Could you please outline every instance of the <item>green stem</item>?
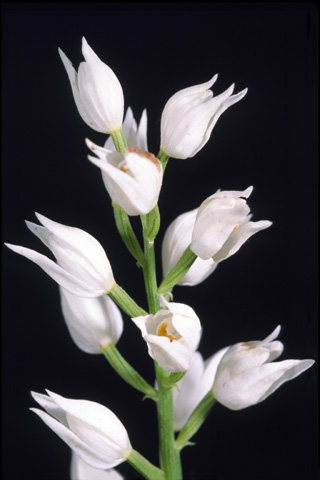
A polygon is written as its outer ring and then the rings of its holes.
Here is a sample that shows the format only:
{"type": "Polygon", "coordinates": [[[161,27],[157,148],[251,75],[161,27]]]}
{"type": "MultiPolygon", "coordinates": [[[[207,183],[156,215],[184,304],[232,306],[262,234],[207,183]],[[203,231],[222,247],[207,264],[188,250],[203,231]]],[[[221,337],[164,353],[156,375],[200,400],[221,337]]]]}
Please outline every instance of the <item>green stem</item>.
{"type": "Polygon", "coordinates": [[[157,289],[156,270],[154,248],[154,241],[150,242],[148,238],[148,224],[147,215],[141,215],[141,220],[143,228],[144,246],[144,250],[145,262],[143,268],[144,279],[146,290],[149,308],[149,313],[155,314],[160,308],[159,295],[158,297],[157,289]]]}
{"type": "Polygon", "coordinates": [[[121,129],[113,132],[110,132],[111,137],[112,135],[113,142],[117,151],[122,154],[123,154],[127,147],[127,143],[123,133],[122,127],[121,129]]]}
{"type": "MultiPolygon", "coordinates": [[[[157,407],[159,431],[160,455],[161,466],[165,473],[166,480],[182,480],[182,473],[179,449],[175,445],[175,440],[173,426],[173,414],[172,385],[165,385],[168,380],[169,373],[162,369],[155,360],[155,368],[158,387],[158,396],[157,407]]],[[[147,216],[141,216],[142,226],[143,226],[144,246],[145,263],[143,269],[145,284],[150,314],[155,314],[160,308],[159,296],[157,292],[156,269],[154,251],[154,242],[148,239],[148,230],[149,224],[147,216]]]]}
{"type": "Polygon", "coordinates": [[[148,397],[156,401],[158,396],[158,392],[147,382],[143,378],[124,358],[114,344],[109,344],[101,349],[102,353],[103,353],[110,364],[119,375],[130,385],[146,395],[148,397]]]}
{"type": "Polygon", "coordinates": [[[187,445],[192,437],[199,429],[202,425],[210,411],[216,400],[211,390],[210,390],[200,402],[192,413],[184,426],[180,432],[177,438],[175,443],[176,447],[180,450],[187,445]]]}
{"type": "Polygon", "coordinates": [[[172,391],[172,387],[167,387],[164,385],[168,372],[164,371],[155,361],[156,372],[158,387],[158,400],[157,404],[159,432],[160,450],[160,462],[161,466],[165,472],[166,480],[182,480],[182,472],[180,456],[180,451],[175,444],[175,440],[173,426],[173,412],[172,391]]]}
{"type": "Polygon", "coordinates": [[[136,304],[136,303],[116,282],[111,290],[108,293],[108,294],[122,310],[126,313],[131,317],[143,316],[147,315],[147,312],[136,304]]]}
{"type": "Polygon", "coordinates": [[[164,279],[158,289],[158,294],[165,294],[171,291],[174,286],[179,282],[188,271],[194,262],[197,258],[197,255],[192,252],[189,245],[186,249],[174,267],[164,279]]]}
{"type": "Polygon", "coordinates": [[[162,470],[155,466],[139,453],[135,450],[133,448],[130,454],[127,459],[126,459],[128,463],[146,479],[149,480],[166,480],[164,473],[162,470]]]}
{"type": "Polygon", "coordinates": [[[167,155],[160,149],[159,154],[158,152],[157,158],[161,161],[163,169],[163,173],[164,173],[166,166],[170,157],[167,155]]]}
{"type": "Polygon", "coordinates": [[[144,255],[138,240],[132,228],[129,216],[128,215],[121,206],[114,202],[113,204],[114,214],[116,225],[121,237],[132,256],[137,260],[138,266],[143,266],[144,262],[144,255]]]}

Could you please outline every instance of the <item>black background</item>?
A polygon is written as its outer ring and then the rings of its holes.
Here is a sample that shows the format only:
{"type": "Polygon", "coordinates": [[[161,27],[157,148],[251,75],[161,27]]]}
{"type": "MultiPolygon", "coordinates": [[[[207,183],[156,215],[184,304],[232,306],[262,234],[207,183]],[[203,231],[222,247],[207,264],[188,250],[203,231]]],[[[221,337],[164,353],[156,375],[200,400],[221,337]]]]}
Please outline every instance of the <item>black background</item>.
{"type": "MultiPolygon", "coordinates": [[[[283,325],[280,337],[286,347],[281,358],[317,358],[317,55],[318,15],[316,4],[224,4],[62,3],[2,4],[3,116],[2,143],[2,241],[33,248],[47,254],[46,248],[25,228],[24,219],[35,221],[34,210],[60,223],[85,229],[102,243],[111,262],[116,280],[142,305],[146,307],[141,276],[115,231],[111,204],[97,168],[88,161],[84,137],[102,145],[106,137],[90,129],[78,115],[67,77],[57,52],[59,46],[77,67],[81,59],[81,38],[83,34],[98,56],[113,69],[123,86],[126,109],[130,104],[137,119],[147,106],[149,150],[158,154],[161,111],[169,97],[182,88],[201,83],[220,73],[213,92],[219,94],[235,81],[237,92],[248,86],[248,95],[221,116],[206,146],[193,159],[169,161],[159,203],[163,221],[156,245],[158,253],[165,229],[177,215],[194,208],[219,188],[240,190],[255,185],[249,201],[255,220],[272,220],[273,226],[250,239],[237,254],[219,265],[215,273],[200,286],[175,288],[174,301],[187,303],[195,309],[204,326],[200,349],[205,358],[226,345],[265,337],[279,324],[283,325]]],[[[3,247],[2,413],[3,479],[68,479],[70,451],[28,408],[35,406],[29,390],[44,392],[45,387],[66,397],[93,400],[106,405],[115,412],[127,428],[133,446],[153,462],[157,463],[157,431],[154,405],[120,380],[101,356],[88,355],[77,349],[69,336],[60,309],[58,287],[39,267],[3,247]]],[[[182,451],[185,479],[295,480],[317,478],[317,365],[283,387],[259,405],[235,413],[217,404],[202,428],[194,438],[197,444],[182,451]]],[[[139,332],[126,316],[124,333],[118,344],[121,353],[153,383],[153,366],[139,332]]],[[[129,479],[137,478],[130,466],[123,464],[117,468],[129,479]]]]}

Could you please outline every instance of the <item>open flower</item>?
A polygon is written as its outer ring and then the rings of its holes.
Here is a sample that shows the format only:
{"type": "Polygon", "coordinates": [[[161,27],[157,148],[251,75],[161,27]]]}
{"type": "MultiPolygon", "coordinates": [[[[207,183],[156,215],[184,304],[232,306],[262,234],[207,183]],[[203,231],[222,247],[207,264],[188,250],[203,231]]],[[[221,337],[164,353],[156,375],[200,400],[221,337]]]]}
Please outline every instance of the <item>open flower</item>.
{"type": "Polygon", "coordinates": [[[149,315],[132,318],[134,322],[140,329],[143,337],[147,344],[149,355],[165,370],[169,372],[181,372],[185,371],[189,368],[192,357],[200,341],[201,327],[199,319],[193,309],[185,304],[175,303],[167,303],[167,309],[161,309],[154,315],[149,315]]]}
{"type": "Polygon", "coordinates": [[[115,284],[115,282],[109,261],[100,243],[93,237],[84,231],[80,229],[63,225],[53,221],[40,214],[36,213],[37,218],[43,226],[40,226],[31,222],[26,222],[28,227],[52,252],[56,258],[58,263],[56,263],[45,256],[33,250],[24,247],[5,243],[11,250],[24,256],[37,264],[52,278],[60,285],[71,293],[84,297],[97,297],[105,294],[109,292],[115,284]]]}
{"type": "Polygon", "coordinates": [[[123,480],[124,478],[121,474],[114,469],[104,470],[97,469],[91,466],[82,460],[79,456],[72,452],[72,456],[70,474],[71,480],[123,480]]]}
{"type": "Polygon", "coordinates": [[[243,191],[219,191],[209,197],[202,203],[197,212],[195,220],[190,248],[197,256],[204,260],[211,258],[216,262],[222,261],[237,252],[246,240],[259,231],[269,227],[272,223],[269,221],[264,220],[256,222],[251,222],[250,210],[244,198],[248,198],[254,187],[249,187],[243,191]]]}
{"type": "Polygon", "coordinates": [[[68,399],[47,390],[48,395],[32,392],[33,398],[47,411],[45,412],[36,408],[31,409],[85,462],[95,468],[100,469],[109,469],[114,467],[125,461],[133,450],[126,430],[116,415],[107,408],[97,403],[91,401],[68,399]]]}
{"type": "Polygon", "coordinates": [[[160,148],[166,155],[174,158],[183,159],[194,156],[209,140],[212,130],[220,116],[227,108],[236,103],[246,95],[247,88],[237,94],[233,95],[234,83],[224,92],[214,98],[213,92],[209,89],[217,79],[217,74],[212,79],[205,83],[187,88],[177,92],[169,99],[164,108],[161,119],[161,143],[160,148]]]}
{"type": "Polygon", "coordinates": [[[261,341],[253,341],[236,344],[228,348],[221,360],[217,369],[213,385],[212,391],[217,401],[232,410],[239,410],[254,405],[263,401],[284,383],[296,377],[309,368],[314,364],[314,360],[286,360],[279,362],[270,363],[281,355],[283,348],[283,344],[275,340],[278,336],[280,331],[279,325],[268,337],[261,341]]]}
{"type": "Polygon", "coordinates": [[[109,133],[117,131],[121,129],[124,109],[124,100],[122,88],[118,79],[110,67],[103,63],[89,46],[84,36],[82,42],[82,52],[86,62],[80,63],[78,74],[65,54],[59,48],[59,53],[68,75],[70,81],[75,102],[82,119],[92,128],[98,132],[109,133]]]}
{"type": "Polygon", "coordinates": [[[77,346],[86,353],[97,354],[101,353],[101,349],[110,344],[116,344],[122,334],[123,328],[123,322],[120,310],[110,297],[106,295],[96,298],[85,298],[74,295],[60,286],[61,305],[63,314],[70,334],[77,346]]]}
{"type": "MultiPolygon", "coordinates": [[[[163,277],[165,277],[175,266],[185,250],[191,243],[194,224],[198,209],[193,210],[180,215],[170,224],[164,236],[162,246],[162,261],[163,277]]],[[[182,277],[177,285],[192,286],[197,285],[206,279],[215,269],[217,265],[212,258],[205,260],[197,257],[187,273],[182,277]]]]}
{"type": "Polygon", "coordinates": [[[107,190],[113,202],[117,203],[125,210],[128,215],[139,215],[149,213],[157,204],[162,182],[163,172],[161,162],[152,154],[136,147],[130,147],[125,150],[124,156],[117,152],[100,147],[87,140],[86,141],[88,146],[99,158],[88,156],[89,160],[101,169],[104,183],[107,190]]]}

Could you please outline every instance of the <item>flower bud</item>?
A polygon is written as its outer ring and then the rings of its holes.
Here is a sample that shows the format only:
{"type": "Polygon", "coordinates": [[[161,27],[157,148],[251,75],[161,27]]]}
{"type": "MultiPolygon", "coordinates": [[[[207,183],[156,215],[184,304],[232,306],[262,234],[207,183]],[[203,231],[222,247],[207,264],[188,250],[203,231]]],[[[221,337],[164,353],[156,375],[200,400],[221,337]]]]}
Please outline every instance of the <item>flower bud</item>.
{"type": "Polygon", "coordinates": [[[120,205],[128,215],[139,215],[148,213],[157,205],[162,182],[163,172],[161,162],[152,154],[136,147],[130,147],[125,150],[124,156],[117,152],[100,147],[87,140],[86,141],[88,146],[99,158],[88,156],[89,160],[101,169],[104,183],[112,201],[120,205]]]}
{"type": "Polygon", "coordinates": [[[86,353],[97,354],[102,353],[101,349],[111,344],[116,344],[122,334],[123,328],[123,322],[120,310],[110,297],[106,295],[96,298],[85,298],[74,295],[60,286],[61,305],[64,318],[71,336],[77,346],[86,353]]]}
{"type": "Polygon", "coordinates": [[[26,257],[38,265],[52,278],[61,286],[73,294],[83,297],[98,297],[107,293],[115,286],[115,282],[109,261],[100,243],[93,237],[84,231],[80,229],[63,225],[53,221],[36,212],[37,219],[41,222],[43,226],[37,225],[31,222],[26,222],[28,228],[52,251],[58,262],[56,263],[45,256],[33,250],[15,245],[5,244],[12,250],[26,257]]]}
{"type": "Polygon", "coordinates": [[[165,370],[169,372],[182,372],[187,370],[190,366],[191,360],[200,340],[201,331],[201,327],[199,319],[192,308],[184,304],[176,303],[167,303],[168,309],[161,309],[154,315],[149,315],[137,317],[132,319],[141,331],[143,338],[147,343],[149,355],[165,370]]]}
{"type": "Polygon", "coordinates": [[[68,75],[70,81],[75,102],[82,119],[92,128],[98,132],[109,133],[120,130],[122,125],[124,106],[124,100],[122,88],[118,79],[110,67],[103,63],[89,46],[84,36],[82,42],[82,52],[86,62],[80,63],[78,74],[75,70],[70,61],[63,52],[59,49],[59,53],[68,75]]]}
{"type": "Polygon", "coordinates": [[[31,409],[85,462],[95,468],[100,469],[109,469],[114,467],[125,461],[133,450],[126,430],[116,415],[107,408],[97,403],[89,401],[68,399],[47,390],[48,396],[38,393],[32,392],[33,397],[48,413],[36,408],[31,409]]]}
{"type": "Polygon", "coordinates": [[[225,92],[215,97],[209,88],[213,85],[217,78],[216,74],[209,82],[183,89],[172,96],[166,104],[163,111],[161,119],[161,143],[160,148],[167,156],[180,159],[185,159],[193,156],[206,144],[210,137],[212,130],[221,114],[229,107],[239,101],[246,95],[247,88],[235,95],[231,95],[234,88],[234,84],[229,87],[225,92]]]}

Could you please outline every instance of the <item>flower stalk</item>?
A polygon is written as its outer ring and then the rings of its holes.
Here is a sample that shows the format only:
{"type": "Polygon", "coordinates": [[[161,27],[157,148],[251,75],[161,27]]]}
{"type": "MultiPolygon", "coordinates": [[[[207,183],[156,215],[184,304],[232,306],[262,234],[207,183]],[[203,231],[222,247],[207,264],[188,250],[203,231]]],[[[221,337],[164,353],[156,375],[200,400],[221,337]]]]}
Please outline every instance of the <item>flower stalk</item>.
{"type": "Polygon", "coordinates": [[[134,232],[128,215],[121,206],[114,202],[113,203],[114,217],[118,231],[121,237],[127,248],[131,254],[136,260],[138,266],[144,266],[144,254],[142,250],[139,242],[134,232]]]}
{"type": "Polygon", "coordinates": [[[197,432],[204,422],[211,409],[216,401],[211,389],[200,402],[190,416],[187,422],[182,429],[179,434],[175,442],[176,448],[180,450],[189,444],[189,441],[196,432],[197,432]]]}
{"type": "Polygon", "coordinates": [[[166,478],[163,471],[151,463],[144,457],[139,453],[135,450],[133,448],[130,454],[127,459],[127,462],[137,471],[145,478],[148,480],[166,480],[166,478]]]}
{"type": "Polygon", "coordinates": [[[158,396],[158,392],[147,382],[143,378],[124,358],[114,344],[110,344],[100,349],[114,370],[129,384],[136,389],[145,394],[145,396],[154,400],[157,401],[158,396]]]}
{"type": "Polygon", "coordinates": [[[136,302],[129,296],[127,292],[123,289],[116,283],[115,283],[111,290],[107,293],[121,309],[131,317],[142,315],[146,315],[147,313],[146,311],[136,304],[136,302]]]}
{"type": "Polygon", "coordinates": [[[189,245],[186,249],[180,258],[175,266],[164,279],[160,285],[158,289],[158,294],[165,294],[171,291],[172,289],[179,281],[188,271],[197,258],[197,255],[191,251],[189,245]]]}
{"type": "Polygon", "coordinates": [[[111,132],[110,133],[111,136],[117,152],[123,154],[127,147],[127,143],[123,133],[122,127],[121,129],[111,132]]]}

